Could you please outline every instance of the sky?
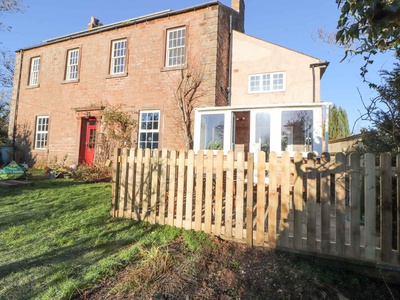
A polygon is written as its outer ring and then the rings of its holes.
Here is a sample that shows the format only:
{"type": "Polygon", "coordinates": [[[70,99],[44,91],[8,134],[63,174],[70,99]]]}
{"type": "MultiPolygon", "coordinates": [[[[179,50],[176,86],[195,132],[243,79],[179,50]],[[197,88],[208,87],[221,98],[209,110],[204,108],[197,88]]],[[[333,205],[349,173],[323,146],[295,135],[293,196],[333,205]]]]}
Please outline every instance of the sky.
{"type": "MultiPolygon", "coordinates": [[[[334,32],[340,12],[334,0],[292,0],[282,1],[260,0],[245,0],[246,7],[245,18],[245,33],[250,35],[309,55],[330,63],[321,81],[321,101],[330,102],[345,109],[349,118],[350,129],[354,134],[359,133],[360,129],[370,124],[366,122],[354,122],[365,112],[361,98],[366,102],[375,95],[362,80],[360,76],[360,68],[363,63],[362,57],[356,57],[340,62],[345,54],[342,48],[322,42],[318,37],[318,29],[322,29],[328,32],[334,32]]],[[[168,9],[176,10],[208,2],[207,0],[153,0],[149,1],[137,0],[35,0],[22,0],[23,12],[4,15],[2,21],[13,28],[10,32],[0,32],[0,48],[14,51],[23,48],[39,44],[44,40],[80,31],[86,29],[91,16],[96,16],[104,25],[168,9]]],[[[391,69],[393,60],[389,53],[376,58],[373,68],[368,73],[368,78],[374,82],[379,82],[378,71],[382,69],[391,69]]],[[[222,0],[221,3],[227,6],[231,6],[231,0],[222,0]]]]}

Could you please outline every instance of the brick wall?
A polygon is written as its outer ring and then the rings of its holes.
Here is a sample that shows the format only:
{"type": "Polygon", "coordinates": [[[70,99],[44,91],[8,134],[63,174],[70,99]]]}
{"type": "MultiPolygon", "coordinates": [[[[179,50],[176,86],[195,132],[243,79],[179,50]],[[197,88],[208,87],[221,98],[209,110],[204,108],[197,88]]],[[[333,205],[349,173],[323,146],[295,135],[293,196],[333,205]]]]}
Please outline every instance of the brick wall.
{"type": "MultiPolygon", "coordinates": [[[[33,150],[26,154],[38,162],[45,162],[51,160],[56,156],[60,158],[67,154],[69,163],[77,163],[79,152],[81,114],[76,113],[75,108],[99,104],[117,104],[122,103],[134,111],[158,109],[161,114],[159,148],[181,149],[184,145],[181,130],[177,121],[178,111],[173,100],[173,91],[179,81],[180,70],[164,70],[165,34],[167,29],[185,25],[187,29],[186,49],[189,69],[200,56],[206,76],[202,89],[209,91],[198,101],[197,106],[206,106],[223,105],[220,87],[226,87],[228,83],[229,39],[229,15],[233,13],[237,19],[237,12],[220,5],[214,5],[195,10],[185,12],[90,35],[24,50],[21,71],[20,82],[15,82],[12,103],[12,110],[18,102],[17,125],[30,129],[25,133],[26,140],[33,144],[36,117],[41,115],[50,116],[48,150],[33,150]],[[127,76],[109,77],[110,51],[112,41],[121,38],[127,38],[127,76]],[[68,49],[80,48],[79,82],[65,82],[64,78],[68,49]],[[39,86],[34,88],[28,86],[31,57],[41,56],[39,86]]],[[[18,56],[15,74],[19,78],[18,56]]],[[[14,117],[12,113],[10,127],[11,134],[14,117]]]]}

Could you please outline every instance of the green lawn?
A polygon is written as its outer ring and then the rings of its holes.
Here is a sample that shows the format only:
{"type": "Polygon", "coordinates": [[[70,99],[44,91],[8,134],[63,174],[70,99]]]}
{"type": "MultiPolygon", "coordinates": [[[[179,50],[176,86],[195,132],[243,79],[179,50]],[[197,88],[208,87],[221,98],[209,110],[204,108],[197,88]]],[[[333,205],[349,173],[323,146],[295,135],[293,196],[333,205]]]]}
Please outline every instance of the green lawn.
{"type": "Polygon", "coordinates": [[[37,180],[33,186],[0,190],[0,299],[68,299],[71,295],[88,287],[133,261],[143,247],[163,246],[173,240],[182,233],[180,230],[169,227],[154,226],[129,220],[113,219],[109,216],[111,193],[111,184],[95,184],[79,183],[72,180],[58,179],[54,180],[37,180]]]}

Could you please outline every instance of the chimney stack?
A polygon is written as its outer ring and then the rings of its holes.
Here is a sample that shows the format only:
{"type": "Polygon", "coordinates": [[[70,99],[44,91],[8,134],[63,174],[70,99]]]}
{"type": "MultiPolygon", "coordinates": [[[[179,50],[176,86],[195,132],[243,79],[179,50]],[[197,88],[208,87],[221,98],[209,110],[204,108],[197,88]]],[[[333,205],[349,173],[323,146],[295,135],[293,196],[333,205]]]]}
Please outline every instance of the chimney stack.
{"type": "Polygon", "coordinates": [[[232,0],[231,5],[232,8],[237,11],[241,13],[243,12],[244,14],[245,7],[244,0],[232,0]]]}
{"type": "Polygon", "coordinates": [[[104,25],[98,20],[100,19],[97,19],[93,16],[91,16],[91,18],[90,22],[87,27],[87,29],[91,29],[96,27],[104,25]]]}
{"type": "Polygon", "coordinates": [[[240,31],[243,32],[244,32],[244,28],[245,12],[245,5],[244,0],[231,0],[231,7],[238,12],[238,18],[236,18],[236,27],[235,29],[240,31]]]}

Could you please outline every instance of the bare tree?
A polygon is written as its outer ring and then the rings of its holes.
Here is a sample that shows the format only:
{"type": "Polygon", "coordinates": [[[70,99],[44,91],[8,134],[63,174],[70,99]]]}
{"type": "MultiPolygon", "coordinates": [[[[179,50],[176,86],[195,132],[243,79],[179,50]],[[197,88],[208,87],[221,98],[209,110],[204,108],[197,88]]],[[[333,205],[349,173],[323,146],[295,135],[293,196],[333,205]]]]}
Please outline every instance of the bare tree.
{"type": "MultiPolygon", "coordinates": [[[[4,18],[6,13],[9,13],[20,12],[22,9],[20,5],[20,3],[23,1],[21,0],[0,0],[0,18],[4,18]]],[[[4,30],[8,31],[12,29],[11,27],[7,25],[2,21],[0,21],[0,31],[4,31],[4,30]]]]}
{"type": "Polygon", "coordinates": [[[195,59],[193,63],[187,68],[180,70],[177,79],[176,85],[173,87],[174,91],[174,96],[173,100],[178,108],[179,116],[177,120],[182,130],[183,137],[185,144],[185,150],[187,151],[193,148],[193,113],[197,103],[201,98],[206,96],[207,92],[203,87],[204,83],[206,79],[205,66],[201,59],[195,59]]]}

